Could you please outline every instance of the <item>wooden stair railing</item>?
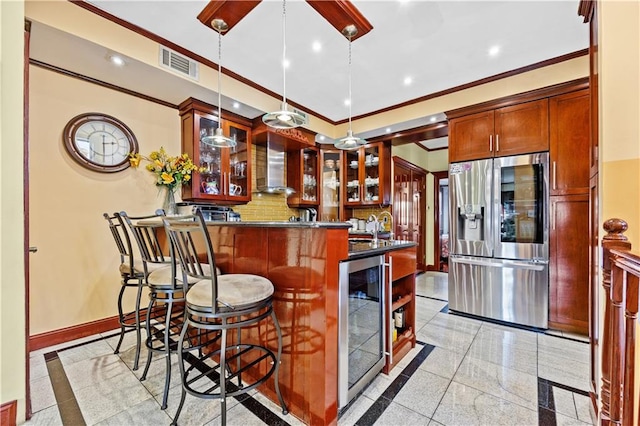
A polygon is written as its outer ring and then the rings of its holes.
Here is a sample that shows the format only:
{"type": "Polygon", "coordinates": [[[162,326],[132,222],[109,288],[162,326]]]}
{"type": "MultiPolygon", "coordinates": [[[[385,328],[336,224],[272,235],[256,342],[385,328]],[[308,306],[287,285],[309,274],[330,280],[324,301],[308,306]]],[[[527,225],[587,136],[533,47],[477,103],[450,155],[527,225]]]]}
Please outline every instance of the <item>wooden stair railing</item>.
{"type": "Polygon", "coordinates": [[[602,225],[607,234],[602,240],[603,258],[603,285],[605,298],[602,349],[602,376],[601,397],[602,407],[600,419],[600,425],[614,425],[633,426],[638,420],[638,411],[640,407],[640,396],[636,389],[635,377],[636,339],[639,305],[640,255],[631,251],[631,244],[624,235],[628,224],[622,219],[609,219],[602,225]]]}

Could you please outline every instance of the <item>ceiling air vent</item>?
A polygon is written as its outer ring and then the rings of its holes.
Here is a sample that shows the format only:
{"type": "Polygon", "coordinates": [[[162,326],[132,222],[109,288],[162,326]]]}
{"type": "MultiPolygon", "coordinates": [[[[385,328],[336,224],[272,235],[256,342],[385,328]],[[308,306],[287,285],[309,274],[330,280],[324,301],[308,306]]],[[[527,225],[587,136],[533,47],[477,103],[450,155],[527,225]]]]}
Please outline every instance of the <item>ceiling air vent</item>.
{"type": "Polygon", "coordinates": [[[194,80],[198,80],[199,76],[198,70],[199,64],[189,58],[163,46],[160,46],[160,65],[163,67],[186,76],[194,80]]]}
{"type": "Polygon", "coordinates": [[[307,113],[296,108],[293,108],[293,111],[296,113],[300,114],[304,119],[303,123],[301,124],[308,124],[309,122],[309,118],[307,113]]]}

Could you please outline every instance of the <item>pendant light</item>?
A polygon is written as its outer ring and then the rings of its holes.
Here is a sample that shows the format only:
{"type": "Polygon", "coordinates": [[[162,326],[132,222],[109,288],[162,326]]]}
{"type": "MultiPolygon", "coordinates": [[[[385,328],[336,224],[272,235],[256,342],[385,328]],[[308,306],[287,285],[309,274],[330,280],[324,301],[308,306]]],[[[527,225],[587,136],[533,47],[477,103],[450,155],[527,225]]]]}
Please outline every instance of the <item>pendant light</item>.
{"type": "Polygon", "coordinates": [[[265,114],[262,118],[263,121],[267,126],[278,129],[289,129],[298,127],[305,123],[305,118],[299,113],[288,110],[288,106],[286,100],[286,69],[285,65],[286,57],[286,0],[283,0],[283,53],[282,57],[283,79],[283,98],[280,111],[278,111],[265,114]]]}
{"type": "Polygon", "coordinates": [[[353,135],[352,128],[352,93],[351,70],[352,57],[351,53],[352,37],[357,34],[357,28],[353,25],[348,25],[342,30],[342,34],[348,39],[349,43],[349,57],[348,55],[349,73],[348,77],[349,83],[349,127],[346,137],[337,141],[334,145],[336,148],[344,150],[351,150],[356,149],[360,146],[366,144],[366,140],[357,137],[353,135]]]}
{"type": "Polygon", "coordinates": [[[211,23],[213,29],[218,32],[218,113],[218,125],[213,136],[205,136],[200,140],[206,144],[214,147],[227,148],[235,147],[237,144],[236,140],[228,137],[224,136],[221,124],[221,75],[222,71],[221,50],[221,43],[222,33],[228,29],[228,26],[224,20],[220,19],[213,19],[211,23]]]}

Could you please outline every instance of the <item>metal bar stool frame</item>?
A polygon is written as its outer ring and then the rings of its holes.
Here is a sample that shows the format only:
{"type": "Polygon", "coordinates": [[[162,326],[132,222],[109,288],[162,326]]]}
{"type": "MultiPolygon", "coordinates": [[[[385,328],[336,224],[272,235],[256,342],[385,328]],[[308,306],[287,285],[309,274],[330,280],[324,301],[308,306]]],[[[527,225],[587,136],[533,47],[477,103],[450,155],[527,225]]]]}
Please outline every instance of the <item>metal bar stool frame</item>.
{"type": "Polygon", "coordinates": [[[171,371],[171,353],[176,352],[178,346],[177,338],[184,322],[184,311],[183,306],[188,285],[177,277],[176,265],[168,251],[167,245],[160,240],[158,231],[164,228],[160,218],[164,216],[164,211],[160,209],[152,215],[135,217],[129,216],[124,211],[119,213],[127,224],[137,243],[140,251],[145,272],[145,281],[150,291],[150,298],[147,310],[146,328],[147,336],[145,343],[148,351],[146,364],[140,381],[146,380],[154,352],[163,354],[165,358],[165,382],[161,409],[166,409],[170,385],[171,371]]]}
{"type": "Polygon", "coordinates": [[[195,215],[176,218],[163,217],[165,230],[171,242],[172,258],[180,264],[184,280],[195,279],[199,280],[189,291],[202,284],[211,286],[211,299],[208,307],[190,302],[190,292],[186,298],[186,317],[178,345],[179,366],[182,379],[182,391],[180,403],[171,425],[176,425],[187,394],[206,399],[220,399],[222,425],[226,425],[226,398],[245,394],[263,383],[274,375],[275,390],[284,414],[289,413],[280,391],[278,377],[282,348],[282,333],[273,308],[273,286],[266,278],[245,274],[227,274],[218,276],[215,266],[215,256],[203,216],[199,210],[195,215]],[[221,301],[218,296],[226,281],[235,278],[254,277],[268,282],[271,287],[271,296],[249,303],[232,306],[221,301]],[[242,343],[241,330],[258,323],[271,316],[277,335],[277,354],[265,346],[249,343],[242,343]],[[271,362],[268,371],[251,383],[242,383],[242,373],[266,360],[271,362]],[[199,253],[196,241],[203,242],[210,271],[203,270],[201,264],[202,248],[199,253]],[[236,342],[227,347],[227,333],[236,329],[236,342]],[[258,352],[258,356],[247,362],[242,362],[241,355],[258,352]],[[202,341],[202,336],[208,332],[214,339],[202,341]],[[218,358],[219,363],[215,366],[205,361],[218,358]],[[197,330],[197,344],[193,338],[193,329],[197,330]],[[208,381],[206,389],[201,380],[208,381]],[[237,385],[231,382],[237,378],[237,385]],[[198,351],[198,358],[194,353],[198,351]]]}
{"type": "Polygon", "coordinates": [[[119,339],[113,354],[118,354],[127,329],[133,328],[136,333],[136,350],[133,368],[134,371],[138,369],[141,346],[141,336],[140,305],[143,289],[146,285],[144,280],[145,276],[145,271],[139,266],[140,260],[135,260],[133,252],[130,236],[124,222],[118,213],[111,215],[104,213],[103,215],[106,220],[119,252],[120,258],[120,262],[121,288],[117,297],[118,321],[121,329],[119,339]],[[137,292],[135,306],[133,311],[125,313],[123,310],[122,301],[126,288],[136,288],[137,292]]]}

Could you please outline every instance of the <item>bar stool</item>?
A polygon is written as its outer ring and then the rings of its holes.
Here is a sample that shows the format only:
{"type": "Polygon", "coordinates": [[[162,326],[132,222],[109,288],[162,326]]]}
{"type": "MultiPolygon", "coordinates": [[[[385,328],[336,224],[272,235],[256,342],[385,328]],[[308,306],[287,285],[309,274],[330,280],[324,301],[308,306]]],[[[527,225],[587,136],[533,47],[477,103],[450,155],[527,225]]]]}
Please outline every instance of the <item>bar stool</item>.
{"type": "Polygon", "coordinates": [[[121,218],[117,213],[111,216],[107,213],[102,214],[109,224],[109,228],[116,244],[120,257],[120,263],[119,270],[121,277],[121,288],[117,299],[118,315],[118,319],[120,326],[120,336],[113,354],[118,354],[126,331],[128,329],[135,329],[136,333],[136,351],[134,361],[133,370],[137,370],[139,361],[141,342],[140,304],[142,292],[145,285],[145,273],[140,259],[134,258],[130,236],[121,218]],[[130,312],[124,312],[122,304],[123,296],[127,288],[137,289],[137,295],[134,310],[130,312]]]}
{"type": "Polygon", "coordinates": [[[205,255],[209,265],[215,265],[215,257],[202,213],[198,211],[195,215],[176,218],[162,217],[166,232],[170,239],[173,259],[180,262],[183,280],[192,279],[198,280],[188,291],[186,297],[186,318],[178,344],[179,364],[182,380],[181,400],[172,424],[176,425],[187,393],[197,397],[221,400],[222,425],[226,425],[226,398],[248,393],[274,375],[275,389],[284,415],[289,413],[279,389],[278,374],[282,349],[282,333],[272,305],[274,286],[269,280],[261,276],[246,274],[234,274],[218,275],[215,268],[202,269],[199,258],[205,255]],[[270,339],[259,333],[267,328],[258,327],[258,323],[270,316],[277,332],[277,353],[263,344],[242,342],[242,330],[249,328],[257,341],[266,342],[270,339]],[[243,372],[249,383],[242,383],[243,372]],[[237,378],[237,385],[231,382],[237,378]]]}
{"type": "Polygon", "coordinates": [[[140,253],[145,274],[145,283],[150,289],[150,300],[147,308],[146,325],[147,337],[145,342],[148,352],[146,364],[140,380],[145,381],[147,376],[154,352],[161,354],[166,358],[165,383],[161,408],[166,409],[171,373],[171,353],[177,349],[177,339],[184,320],[184,297],[187,287],[177,277],[175,266],[170,255],[167,243],[160,240],[160,234],[156,231],[162,230],[163,225],[160,219],[164,214],[163,210],[158,210],[152,215],[133,217],[123,211],[118,214],[127,224],[137,243],[140,253]]]}

